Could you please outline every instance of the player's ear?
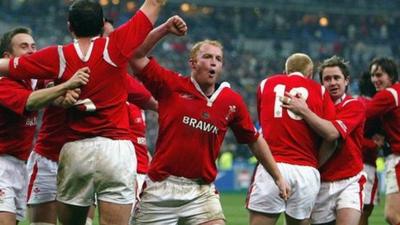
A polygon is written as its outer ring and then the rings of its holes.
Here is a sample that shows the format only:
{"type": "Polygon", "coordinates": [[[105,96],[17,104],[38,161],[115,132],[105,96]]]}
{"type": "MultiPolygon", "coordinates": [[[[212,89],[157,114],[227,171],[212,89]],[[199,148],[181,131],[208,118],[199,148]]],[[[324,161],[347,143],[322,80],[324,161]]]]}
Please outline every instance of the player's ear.
{"type": "Polygon", "coordinates": [[[189,60],[189,64],[190,68],[195,69],[196,67],[196,60],[192,58],[190,59],[189,60]]]}

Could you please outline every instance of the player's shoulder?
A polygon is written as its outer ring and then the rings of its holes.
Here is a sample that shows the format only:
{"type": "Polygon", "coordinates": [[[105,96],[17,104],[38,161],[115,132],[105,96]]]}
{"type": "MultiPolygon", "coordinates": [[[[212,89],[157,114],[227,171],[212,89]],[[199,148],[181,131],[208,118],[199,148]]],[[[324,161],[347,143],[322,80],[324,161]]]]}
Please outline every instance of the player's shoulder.
{"type": "Polygon", "coordinates": [[[365,110],[365,104],[362,99],[351,97],[353,96],[347,95],[344,99],[342,103],[342,107],[346,107],[346,106],[361,110],[365,110]]]}

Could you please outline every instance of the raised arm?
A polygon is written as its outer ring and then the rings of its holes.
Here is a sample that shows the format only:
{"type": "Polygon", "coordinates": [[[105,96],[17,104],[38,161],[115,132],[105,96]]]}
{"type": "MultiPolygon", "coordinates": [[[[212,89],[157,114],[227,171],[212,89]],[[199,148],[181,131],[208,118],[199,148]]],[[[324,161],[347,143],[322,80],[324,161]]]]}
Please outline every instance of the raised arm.
{"type": "Polygon", "coordinates": [[[59,97],[65,95],[68,90],[72,90],[88,83],[89,79],[89,71],[90,73],[88,66],[80,69],[67,81],[56,86],[35,91],[30,94],[27,101],[25,108],[28,111],[34,111],[42,108],[46,106],[51,103],[59,97]]]}
{"type": "Polygon", "coordinates": [[[165,5],[165,4],[167,0],[145,0],[145,1],[141,7],[140,9],[148,18],[153,25],[154,25],[159,15],[159,13],[163,5],[165,5]]]}
{"type": "Polygon", "coordinates": [[[256,141],[248,145],[251,150],[255,156],[274,180],[280,191],[280,194],[283,199],[287,200],[290,194],[290,188],[288,184],[286,182],[281,174],[273,157],[269,147],[267,143],[261,135],[260,135],[256,141]]]}
{"type": "Polygon", "coordinates": [[[186,34],[187,30],[186,24],[183,19],[178,16],[173,16],[164,23],[152,30],[146,38],[144,42],[138,47],[129,62],[131,66],[135,73],[139,72],[148,64],[149,60],[147,57],[147,55],[162,38],[169,34],[174,34],[178,36],[182,36],[186,34]]]}

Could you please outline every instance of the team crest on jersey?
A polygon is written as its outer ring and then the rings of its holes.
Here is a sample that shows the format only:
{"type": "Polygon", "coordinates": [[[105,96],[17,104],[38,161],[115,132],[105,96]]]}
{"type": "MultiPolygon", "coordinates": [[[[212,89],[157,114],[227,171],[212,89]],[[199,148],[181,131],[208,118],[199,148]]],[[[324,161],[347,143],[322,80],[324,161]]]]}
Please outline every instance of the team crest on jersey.
{"type": "Polygon", "coordinates": [[[225,117],[226,120],[229,120],[232,115],[236,112],[236,106],[234,105],[229,105],[229,107],[227,115],[225,117]]]}
{"type": "Polygon", "coordinates": [[[209,119],[210,117],[209,113],[207,112],[203,112],[201,116],[202,116],[203,119],[209,119]]]}

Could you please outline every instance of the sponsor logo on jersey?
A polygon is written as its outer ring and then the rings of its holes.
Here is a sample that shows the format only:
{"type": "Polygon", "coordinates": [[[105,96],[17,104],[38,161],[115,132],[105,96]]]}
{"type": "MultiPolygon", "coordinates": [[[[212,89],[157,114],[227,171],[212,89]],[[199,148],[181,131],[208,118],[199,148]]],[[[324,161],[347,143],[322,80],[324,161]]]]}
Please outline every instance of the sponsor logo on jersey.
{"type": "Polygon", "coordinates": [[[182,121],[183,123],[196,129],[202,130],[202,131],[215,134],[218,134],[218,128],[214,125],[210,123],[208,123],[204,121],[189,117],[190,116],[184,116],[182,121]]]}
{"type": "Polygon", "coordinates": [[[27,118],[26,121],[25,125],[28,126],[36,126],[37,124],[37,117],[35,116],[33,117],[27,118]]]}

